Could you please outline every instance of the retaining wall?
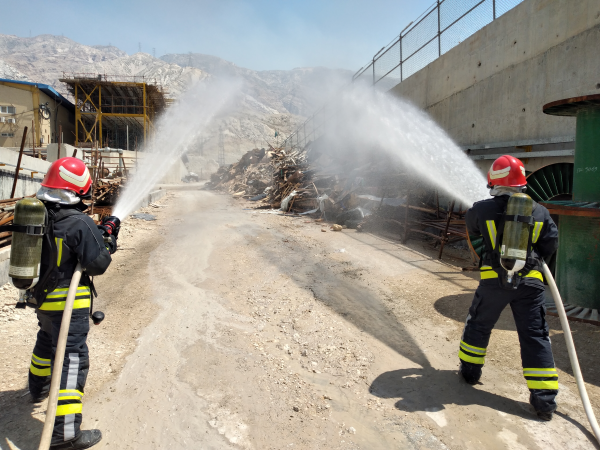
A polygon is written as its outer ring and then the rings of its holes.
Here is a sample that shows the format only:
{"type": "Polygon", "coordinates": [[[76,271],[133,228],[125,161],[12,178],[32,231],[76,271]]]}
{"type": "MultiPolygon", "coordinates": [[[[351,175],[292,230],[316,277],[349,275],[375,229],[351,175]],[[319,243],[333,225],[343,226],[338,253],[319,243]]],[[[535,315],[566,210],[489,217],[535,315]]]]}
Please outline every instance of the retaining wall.
{"type": "Polygon", "coordinates": [[[549,116],[542,113],[542,106],[549,102],[565,98],[600,93],[600,0],[526,0],[391,90],[393,94],[407,99],[429,113],[450,135],[463,148],[483,148],[488,144],[505,143],[509,146],[572,141],[575,134],[575,118],[549,116]]]}

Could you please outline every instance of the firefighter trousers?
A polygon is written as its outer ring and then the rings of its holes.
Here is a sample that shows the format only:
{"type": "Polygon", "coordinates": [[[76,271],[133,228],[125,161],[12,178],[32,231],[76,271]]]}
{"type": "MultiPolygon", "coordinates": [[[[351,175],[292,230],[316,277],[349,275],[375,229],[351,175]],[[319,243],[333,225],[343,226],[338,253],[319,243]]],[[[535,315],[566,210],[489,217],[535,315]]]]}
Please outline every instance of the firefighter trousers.
{"type": "Polygon", "coordinates": [[[553,412],[556,408],[555,398],[558,392],[558,375],[556,371],[550,342],[548,325],[545,319],[546,312],[544,290],[531,286],[521,285],[518,289],[510,291],[494,285],[480,285],[476,291],[466,322],[460,344],[459,357],[461,361],[461,370],[466,378],[479,379],[484,364],[491,332],[505,307],[510,305],[517,329],[520,345],[523,373],[530,391],[530,402],[538,412],[553,412]]]}
{"type": "MultiPolygon", "coordinates": [[[[89,330],[89,308],[73,309],[67,341],[61,379],[57,410],[51,444],[56,445],[77,438],[80,433],[80,427],[82,420],[82,398],[89,368],[89,355],[86,341],[89,330]]],[[[40,327],[32,356],[29,374],[29,389],[32,397],[40,397],[41,393],[47,388],[51,380],[51,375],[62,317],[62,311],[55,311],[47,312],[38,310],[37,315],[40,327]]]]}

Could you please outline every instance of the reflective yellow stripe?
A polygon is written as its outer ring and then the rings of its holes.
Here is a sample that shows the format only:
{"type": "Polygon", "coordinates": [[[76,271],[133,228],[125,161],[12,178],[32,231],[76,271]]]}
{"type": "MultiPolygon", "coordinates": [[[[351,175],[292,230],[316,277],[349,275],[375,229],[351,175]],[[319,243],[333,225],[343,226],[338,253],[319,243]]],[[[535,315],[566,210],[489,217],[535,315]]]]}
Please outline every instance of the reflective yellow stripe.
{"type": "MultiPolygon", "coordinates": [[[[65,307],[66,301],[56,301],[54,302],[44,302],[39,309],[47,311],[62,311],[65,307]]],[[[90,298],[86,298],[88,299],[75,300],[73,308],[75,309],[88,308],[90,307],[91,302],[90,298]]]]}
{"type": "Polygon", "coordinates": [[[555,369],[528,369],[523,371],[523,375],[526,377],[558,377],[558,375],[555,369]]]}
{"type": "Polygon", "coordinates": [[[69,393],[78,394],[81,396],[85,395],[84,394],[83,392],[76,389],[65,389],[59,391],[59,395],[63,393],[69,393]]]}
{"type": "Polygon", "coordinates": [[[486,220],[487,227],[491,242],[492,245],[492,249],[495,249],[496,241],[496,226],[494,221],[492,220],[488,220],[487,222],[486,220]]]}
{"type": "Polygon", "coordinates": [[[64,400],[77,400],[81,401],[82,396],[76,395],[71,396],[59,394],[59,398],[58,399],[59,401],[64,400]]]}
{"type": "Polygon", "coordinates": [[[480,274],[482,280],[487,279],[498,278],[498,273],[493,270],[489,270],[485,271],[481,271],[480,274]]]}
{"type": "MultiPolygon", "coordinates": [[[[68,294],[68,289],[70,288],[58,288],[53,291],[49,294],[48,294],[46,298],[66,298],[68,294]]],[[[85,286],[81,287],[78,287],[76,296],[77,295],[89,294],[90,292],[90,288],[85,286]]]]}
{"type": "Polygon", "coordinates": [[[31,365],[30,366],[30,371],[33,375],[40,376],[50,376],[51,374],[51,368],[49,367],[42,369],[36,368],[35,366],[31,365]]]}
{"type": "Polygon", "coordinates": [[[51,360],[49,359],[41,358],[34,354],[32,354],[32,362],[33,362],[38,365],[46,366],[50,366],[51,364],[51,360]]]}
{"type": "Polygon", "coordinates": [[[59,401],[64,400],[77,400],[81,401],[81,400],[84,395],[84,393],[78,390],[74,389],[66,389],[64,390],[60,390],[59,393],[58,399],[59,401]]]}
{"type": "Polygon", "coordinates": [[[474,357],[466,354],[461,350],[460,350],[458,355],[460,359],[466,362],[474,363],[475,364],[479,364],[483,365],[485,361],[485,357],[474,357]]]}
{"type": "Polygon", "coordinates": [[[527,278],[534,278],[538,279],[543,282],[544,281],[542,273],[536,270],[532,270],[528,272],[528,274],[524,277],[527,278]]]}
{"type": "Polygon", "coordinates": [[[57,249],[58,249],[57,266],[60,267],[62,258],[62,247],[63,239],[61,238],[55,238],[57,249]]]}
{"type": "Polygon", "coordinates": [[[546,389],[557,390],[559,389],[558,382],[557,380],[545,381],[547,380],[527,380],[527,385],[529,389],[546,389]]]}
{"type": "Polygon", "coordinates": [[[543,226],[543,222],[535,222],[535,225],[533,230],[532,239],[532,243],[536,243],[539,238],[542,227],[543,226]]]}
{"type": "Polygon", "coordinates": [[[57,418],[59,416],[63,416],[71,414],[75,414],[82,413],[82,403],[75,403],[77,404],[73,404],[61,405],[57,406],[56,414],[57,418]]]}
{"type": "Polygon", "coordinates": [[[481,348],[470,345],[461,340],[460,345],[462,349],[471,353],[474,353],[484,355],[486,354],[486,348],[481,348]]]}

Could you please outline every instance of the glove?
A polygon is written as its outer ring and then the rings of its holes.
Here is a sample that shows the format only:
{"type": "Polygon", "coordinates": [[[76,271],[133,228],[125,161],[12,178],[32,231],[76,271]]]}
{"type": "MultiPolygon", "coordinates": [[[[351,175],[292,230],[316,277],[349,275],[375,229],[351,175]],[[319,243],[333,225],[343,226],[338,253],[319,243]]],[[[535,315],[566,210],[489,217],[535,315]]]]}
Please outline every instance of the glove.
{"type": "Polygon", "coordinates": [[[108,216],[103,219],[99,228],[103,230],[104,234],[107,236],[112,236],[117,240],[120,229],[120,218],[113,216],[108,216]]]}
{"type": "Polygon", "coordinates": [[[111,255],[115,253],[117,250],[117,240],[114,236],[110,235],[104,237],[104,242],[107,249],[111,255]]]}

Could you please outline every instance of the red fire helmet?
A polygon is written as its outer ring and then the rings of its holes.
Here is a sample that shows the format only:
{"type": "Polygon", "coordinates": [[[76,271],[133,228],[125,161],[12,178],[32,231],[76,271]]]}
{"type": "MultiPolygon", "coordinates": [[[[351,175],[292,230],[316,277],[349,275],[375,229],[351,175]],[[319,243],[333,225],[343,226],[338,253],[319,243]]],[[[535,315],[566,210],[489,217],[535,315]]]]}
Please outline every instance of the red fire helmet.
{"type": "Polygon", "coordinates": [[[89,171],[84,162],[74,157],[64,157],[54,162],[50,167],[41,185],[48,188],[57,189],[65,189],[70,190],[80,195],[86,194],[89,190],[92,183],[89,171]]]}
{"type": "Polygon", "coordinates": [[[527,184],[524,164],[518,159],[509,155],[503,155],[495,160],[488,171],[488,187],[498,186],[517,187],[524,186],[527,184]]]}

